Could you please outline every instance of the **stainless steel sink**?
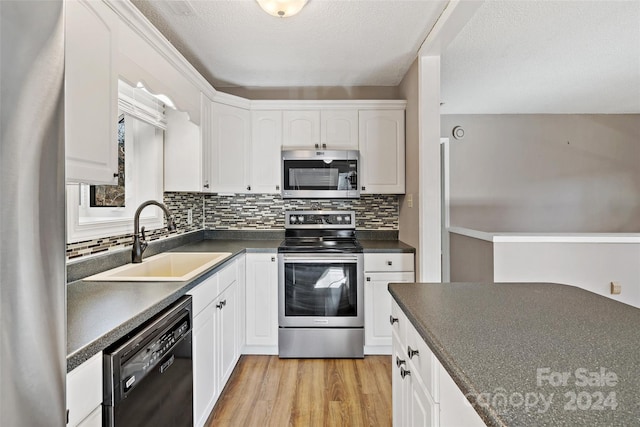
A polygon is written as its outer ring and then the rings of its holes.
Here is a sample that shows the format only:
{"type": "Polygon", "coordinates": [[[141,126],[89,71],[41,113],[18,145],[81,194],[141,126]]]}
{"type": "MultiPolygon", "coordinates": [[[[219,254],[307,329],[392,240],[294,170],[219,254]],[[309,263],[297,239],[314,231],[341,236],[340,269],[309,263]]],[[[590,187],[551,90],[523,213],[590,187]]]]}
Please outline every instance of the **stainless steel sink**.
{"type": "Polygon", "coordinates": [[[129,264],[91,276],[83,279],[93,281],[184,281],[189,280],[223,260],[229,257],[232,253],[224,252],[209,252],[205,253],[197,252],[169,252],[150,257],[146,259],[141,263],[129,264]]]}

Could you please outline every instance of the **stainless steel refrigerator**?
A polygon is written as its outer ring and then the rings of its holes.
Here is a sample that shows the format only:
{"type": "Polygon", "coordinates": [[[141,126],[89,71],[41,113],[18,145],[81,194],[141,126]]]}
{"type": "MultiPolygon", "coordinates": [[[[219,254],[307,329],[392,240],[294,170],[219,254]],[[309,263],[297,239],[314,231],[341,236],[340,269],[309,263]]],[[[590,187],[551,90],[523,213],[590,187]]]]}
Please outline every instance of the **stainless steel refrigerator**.
{"type": "Polygon", "coordinates": [[[66,339],[64,144],[63,102],[64,74],[64,4],[62,0],[28,1],[14,1],[0,0],[0,299],[0,426],[64,426],[66,422],[65,411],[66,339]]]}

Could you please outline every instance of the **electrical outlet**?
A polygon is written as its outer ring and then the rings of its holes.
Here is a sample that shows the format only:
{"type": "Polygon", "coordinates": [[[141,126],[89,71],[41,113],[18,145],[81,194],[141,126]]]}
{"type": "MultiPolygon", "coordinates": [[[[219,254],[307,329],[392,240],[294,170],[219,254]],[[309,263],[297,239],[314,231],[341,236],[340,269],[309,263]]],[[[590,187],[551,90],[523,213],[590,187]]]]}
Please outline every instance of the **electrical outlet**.
{"type": "Polygon", "coordinates": [[[188,209],[187,214],[187,221],[188,225],[191,225],[193,222],[193,209],[188,209]]]}
{"type": "Polygon", "coordinates": [[[407,204],[409,208],[413,208],[413,194],[411,193],[407,195],[407,204]]]}

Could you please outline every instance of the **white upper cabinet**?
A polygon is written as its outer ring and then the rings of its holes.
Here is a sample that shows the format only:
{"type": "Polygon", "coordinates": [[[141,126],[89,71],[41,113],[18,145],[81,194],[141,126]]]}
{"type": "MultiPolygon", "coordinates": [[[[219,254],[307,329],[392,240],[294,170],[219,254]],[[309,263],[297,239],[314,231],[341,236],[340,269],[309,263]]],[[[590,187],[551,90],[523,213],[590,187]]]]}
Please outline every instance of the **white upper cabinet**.
{"type": "Polygon", "coordinates": [[[358,149],[358,110],[321,110],[321,147],[329,149],[358,149]]]}
{"type": "Polygon", "coordinates": [[[304,110],[300,111],[283,111],[283,139],[282,143],[283,147],[292,148],[300,148],[305,147],[312,148],[320,145],[320,112],[312,110],[304,110]]]}
{"type": "Polygon", "coordinates": [[[252,192],[259,193],[267,193],[276,194],[280,193],[281,169],[281,157],[280,159],[282,140],[282,112],[275,110],[253,110],[251,114],[252,128],[250,182],[252,192]]]}
{"type": "Polygon", "coordinates": [[[249,182],[249,158],[251,139],[251,125],[250,112],[246,109],[214,102],[212,110],[211,168],[209,169],[211,174],[211,191],[220,193],[239,193],[251,191],[251,186],[249,182]]]}
{"type": "Polygon", "coordinates": [[[212,101],[202,93],[201,95],[200,127],[193,123],[187,113],[167,108],[165,114],[167,122],[167,128],[165,132],[164,149],[164,191],[210,192],[211,155],[212,125],[212,101]]]}
{"type": "Polygon", "coordinates": [[[336,110],[287,110],[283,112],[283,148],[312,148],[335,149],[358,149],[358,110],[341,109],[336,110]]]}
{"type": "Polygon", "coordinates": [[[117,184],[118,161],[117,122],[118,77],[116,63],[116,50],[118,35],[118,17],[105,3],[75,0],[66,2],[65,43],[65,121],[66,181],[71,182],[82,182],[94,184],[117,184]]]}
{"type": "Polygon", "coordinates": [[[359,138],[361,186],[361,194],[404,194],[405,190],[405,127],[404,110],[367,110],[359,112],[359,138]]]}

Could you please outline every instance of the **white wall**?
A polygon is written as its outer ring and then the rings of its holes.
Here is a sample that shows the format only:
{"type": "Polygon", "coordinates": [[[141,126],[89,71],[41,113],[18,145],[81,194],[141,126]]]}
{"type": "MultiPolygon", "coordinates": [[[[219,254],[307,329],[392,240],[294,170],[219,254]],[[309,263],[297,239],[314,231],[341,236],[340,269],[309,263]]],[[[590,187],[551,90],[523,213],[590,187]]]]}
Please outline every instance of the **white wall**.
{"type": "Polygon", "coordinates": [[[494,243],[494,282],[550,282],[573,285],[640,308],[640,243],[494,243]],[[617,282],[623,291],[618,295],[611,295],[610,282],[617,282]]]}
{"type": "Polygon", "coordinates": [[[441,119],[443,136],[450,136],[453,126],[462,126],[465,131],[465,138],[457,141],[451,137],[451,225],[486,231],[541,232],[640,232],[640,115],[444,115],[441,119]]]}

